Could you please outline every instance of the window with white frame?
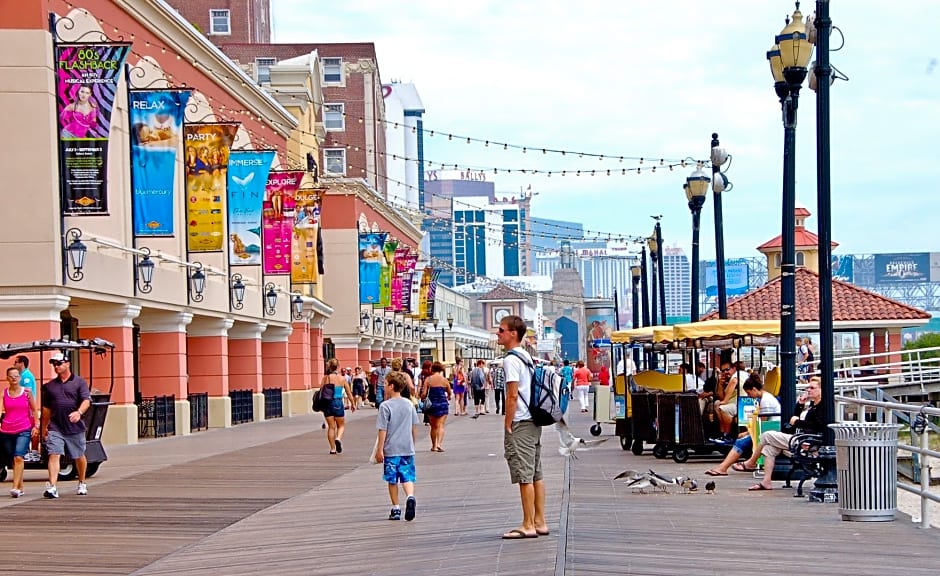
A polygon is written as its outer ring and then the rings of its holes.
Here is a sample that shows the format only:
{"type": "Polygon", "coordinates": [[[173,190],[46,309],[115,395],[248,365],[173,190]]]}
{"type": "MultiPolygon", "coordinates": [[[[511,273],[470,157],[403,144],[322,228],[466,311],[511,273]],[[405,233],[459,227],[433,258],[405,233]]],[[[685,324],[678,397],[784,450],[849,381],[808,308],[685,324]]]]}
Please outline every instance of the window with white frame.
{"type": "Polygon", "coordinates": [[[272,57],[260,57],[255,59],[255,65],[256,79],[258,83],[270,83],[270,67],[277,63],[277,59],[272,57]]]}
{"type": "Polygon", "coordinates": [[[210,21],[210,29],[209,33],[212,35],[231,35],[231,21],[230,10],[226,9],[213,9],[209,11],[210,21]]]}
{"type": "Polygon", "coordinates": [[[335,149],[324,149],[324,160],[325,172],[330,175],[337,176],[346,176],[346,150],[342,148],[337,148],[335,149]]]}
{"type": "Polygon", "coordinates": [[[329,103],[324,105],[324,127],[329,131],[341,131],[345,129],[345,108],[343,103],[329,103]]]}
{"type": "Polygon", "coordinates": [[[342,83],[343,79],[342,70],[342,58],[322,58],[323,74],[323,83],[342,83]]]}

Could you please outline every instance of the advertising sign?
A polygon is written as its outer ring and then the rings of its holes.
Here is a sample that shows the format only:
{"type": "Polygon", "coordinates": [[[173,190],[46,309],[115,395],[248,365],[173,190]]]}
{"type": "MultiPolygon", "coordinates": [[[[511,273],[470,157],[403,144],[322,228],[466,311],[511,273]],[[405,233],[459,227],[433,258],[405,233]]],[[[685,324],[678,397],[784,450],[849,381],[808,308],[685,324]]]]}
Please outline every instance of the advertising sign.
{"type": "Polygon", "coordinates": [[[269,175],[265,189],[265,198],[262,205],[262,235],[263,245],[262,249],[263,273],[269,275],[291,275],[292,241],[295,213],[295,194],[299,188],[304,172],[299,170],[292,171],[272,171],[269,175]]]}
{"type": "Polygon", "coordinates": [[[262,265],[262,211],[267,181],[275,152],[271,150],[251,151],[232,151],[229,159],[227,187],[228,242],[229,260],[230,266],[252,265],[262,265]]]}
{"type": "Polygon", "coordinates": [[[930,253],[898,253],[896,254],[874,254],[874,278],[876,283],[910,283],[925,282],[929,281],[930,265],[930,253]]]}
{"type": "Polygon", "coordinates": [[[223,251],[225,243],[223,237],[226,216],[222,200],[226,197],[227,171],[231,146],[239,125],[235,123],[184,124],[184,146],[186,171],[187,209],[187,248],[190,253],[223,251]]]}
{"type": "Polygon", "coordinates": [[[376,304],[380,302],[381,294],[381,278],[384,270],[388,268],[385,252],[385,246],[388,233],[370,233],[359,233],[359,287],[361,304],[376,304]]]}
{"type": "Polygon", "coordinates": [[[606,303],[599,303],[585,302],[587,365],[588,369],[597,374],[602,366],[611,366],[610,356],[611,346],[611,336],[615,323],[615,312],[612,302],[606,303]]]}
{"type": "MultiPolygon", "coordinates": [[[[725,262],[725,270],[726,292],[727,296],[736,296],[746,294],[749,289],[749,273],[746,259],[727,259],[725,262]]],[[[717,272],[717,265],[715,261],[709,261],[704,263],[703,269],[704,279],[703,285],[707,296],[717,296],[718,291],[717,272]]]]}
{"type": "Polygon", "coordinates": [[[67,215],[108,215],[107,178],[107,165],[110,123],[118,83],[125,58],[130,48],[130,44],[59,44],[55,52],[56,94],[59,128],[60,179],[63,211],[67,215]]]}
{"type": "Polygon", "coordinates": [[[150,236],[171,237],[175,232],[175,187],[177,180],[176,162],[180,143],[180,130],[184,115],[184,110],[191,94],[189,90],[148,90],[129,92],[129,120],[131,139],[131,170],[134,234],[139,237],[150,236]]]}
{"type": "Polygon", "coordinates": [[[833,279],[835,279],[850,283],[854,282],[854,257],[851,255],[841,255],[843,256],[832,255],[832,273],[833,279]]]}
{"type": "Polygon", "coordinates": [[[384,265],[381,270],[380,281],[380,298],[379,303],[387,309],[391,309],[391,286],[395,268],[395,258],[399,243],[398,239],[386,239],[383,250],[384,252],[384,265]]]}
{"type": "Polygon", "coordinates": [[[940,253],[930,253],[930,282],[940,282],[940,253]]]}
{"type": "Polygon", "coordinates": [[[303,190],[295,193],[294,197],[295,215],[293,225],[293,239],[291,247],[291,282],[297,284],[307,284],[316,283],[318,279],[318,243],[320,227],[320,192],[316,190],[303,190]]]}

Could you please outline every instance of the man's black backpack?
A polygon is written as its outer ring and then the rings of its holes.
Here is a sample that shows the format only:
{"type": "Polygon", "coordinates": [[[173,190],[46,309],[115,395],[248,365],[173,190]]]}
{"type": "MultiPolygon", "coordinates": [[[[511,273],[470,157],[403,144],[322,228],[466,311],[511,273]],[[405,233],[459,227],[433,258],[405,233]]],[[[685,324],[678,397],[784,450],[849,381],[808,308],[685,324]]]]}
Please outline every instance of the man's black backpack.
{"type": "Polygon", "coordinates": [[[507,353],[521,359],[529,369],[531,374],[530,396],[529,400],[520,396],[528,408],[534,423],[538,426],[549,426],[563,420],[564,415],[559,400],[559,393],[562,381],[561,376],[550,370],[545,370],[543,366],[535,366],[518,352],[512,350],[507,353]]]}

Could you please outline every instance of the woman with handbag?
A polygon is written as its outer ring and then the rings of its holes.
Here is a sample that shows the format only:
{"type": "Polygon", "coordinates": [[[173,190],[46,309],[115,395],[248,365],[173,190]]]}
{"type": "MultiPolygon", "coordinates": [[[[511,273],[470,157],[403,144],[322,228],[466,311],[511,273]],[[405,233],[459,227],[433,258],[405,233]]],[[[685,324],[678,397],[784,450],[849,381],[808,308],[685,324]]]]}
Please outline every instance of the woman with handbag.
{"type": "MultiPolygon", "coordinates": [[[[337,373],[339,366],[338,359],[332,358],[327,361],[325,368],[326,373],[321,384],[321,398],[324,398],[323,405],[323,414],[326,420],[327,428],[327,438],[330,449],[330,454],[337,454],[342,453],[343,449],[341,440],[345,429],[345,417],[344,398],[353,398],[351,387],[344,377],[337,373]],[[333,395],[327,397],[325,391],[333,395]]],[[[350,406],[351,411],[355,412],[356,406],[352,402],[350,406]]]]}
{"type": "Polygon", "coordinates": [[[431,366],[431,375],[425,379],[422,389],[421,398],[424,403],[424,413],[429,417],[431,426],[430,434],[431,452],[444,452],[442,445],[446,420],[449,410],[449,405],[452,394],[450,383],[444,376],[444,366],[439,362],[434,362],[431,366]]]}
{"type": "Polygon", "coordinates": [[[0,441],[2,445],[0,466],[6,466],[9,461],[13,461],[13,481],[10,493],[14,499],[23,495],[24,456],[29,452],[31,438],[39,436],[38,406],[31,392],[20,385],[20,372],[15,366],[7,369],[6,376],[9,386],[3,390],[0,400],[0,441]]]}

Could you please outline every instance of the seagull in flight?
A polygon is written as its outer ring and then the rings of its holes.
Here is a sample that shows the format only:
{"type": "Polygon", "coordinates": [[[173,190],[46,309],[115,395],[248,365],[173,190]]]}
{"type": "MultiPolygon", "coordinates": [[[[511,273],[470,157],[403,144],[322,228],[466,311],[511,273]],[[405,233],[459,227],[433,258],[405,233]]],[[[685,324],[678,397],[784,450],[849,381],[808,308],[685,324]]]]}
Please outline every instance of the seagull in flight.
{"type": "Polygon", "coordinates": [[[566,457],[572,457],[578,459],[574,452],[580,448],[596,446],[608,440],[608,438],[588,440],[574,436],[570,431],[564,419],[555,424],[556,431],[558,432],[560,444],[559,450],[559,454],[566,457]]]}

